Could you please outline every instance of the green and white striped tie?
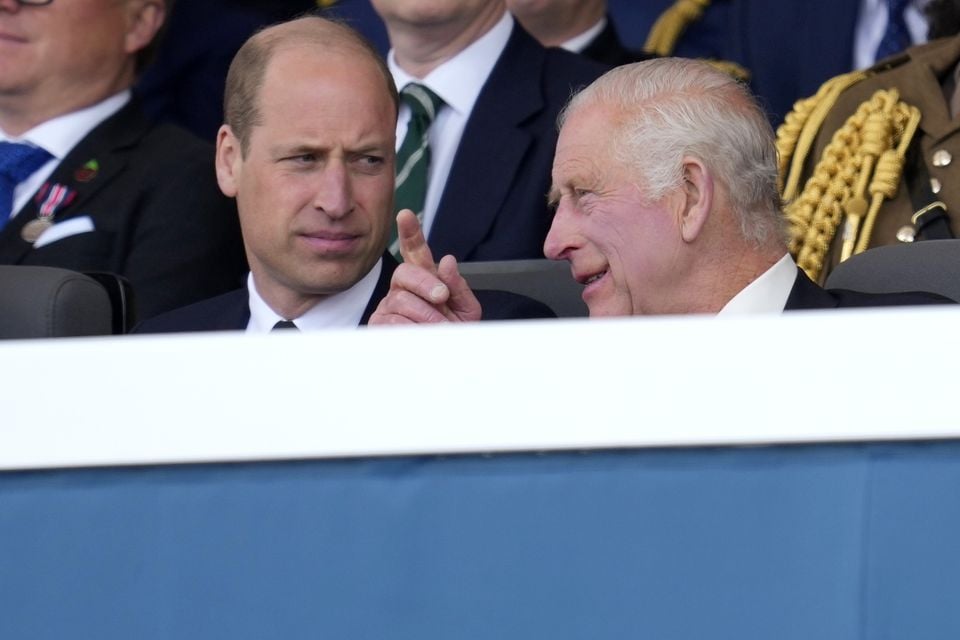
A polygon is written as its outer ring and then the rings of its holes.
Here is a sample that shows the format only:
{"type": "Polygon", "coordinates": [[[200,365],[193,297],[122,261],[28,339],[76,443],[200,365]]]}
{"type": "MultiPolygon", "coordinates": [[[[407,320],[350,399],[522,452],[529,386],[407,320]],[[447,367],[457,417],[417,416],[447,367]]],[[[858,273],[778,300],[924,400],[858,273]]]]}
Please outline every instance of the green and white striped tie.
{"type": "MultiPolygon", "coordinates": [[[[425,86],[411,83],[404,87],[400,95],[401,100],[411,109],[411,115],[405,137],[397,153],[397,173],[395,185],[395,212],[405,208],[414,211],[421,220],[427,190],[430,159],[429,136],[429,128],[439,110],[444,104],[443,100],[425,86]]],[[[395,222],[392,225],[390,241],[388,248],[395,257],[400,258],[397,228],[395,222]]]]}

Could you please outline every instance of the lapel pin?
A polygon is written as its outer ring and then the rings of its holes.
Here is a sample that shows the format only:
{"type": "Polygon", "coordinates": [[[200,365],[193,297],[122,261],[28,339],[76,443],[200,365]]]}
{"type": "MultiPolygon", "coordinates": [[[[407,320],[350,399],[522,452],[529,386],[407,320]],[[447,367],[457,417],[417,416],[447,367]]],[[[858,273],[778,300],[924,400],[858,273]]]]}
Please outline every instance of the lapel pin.
{"type": "Polygon", "coordinates": [[[99,171],[99,164],[97,160],[92,159],[88,161],[81,167],[76,170],[74,177],[78,182],[84,183],[89,182],[95,178],[99,171]]]}

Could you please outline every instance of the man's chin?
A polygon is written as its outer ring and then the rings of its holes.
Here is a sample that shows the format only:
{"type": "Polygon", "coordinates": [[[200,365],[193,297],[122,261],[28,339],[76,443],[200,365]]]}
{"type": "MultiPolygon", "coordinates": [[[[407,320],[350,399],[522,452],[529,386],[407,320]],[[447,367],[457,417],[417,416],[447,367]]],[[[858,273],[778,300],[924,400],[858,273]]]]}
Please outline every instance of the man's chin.
{"type": "Polygon", "coordinates": [[[629,317],[635,315],[628,309],[623,308],[619,305],[613,304],[608,301],[596,301],[592,304],[587,303],[589,318],[629,317]]]}
{"type": "Polygon", "coordinates": [[[333,270],[323,273],[312,274],[301,281],[303,290],[313,295],[329,296],[348,290],[360,281],[369,273],[370,269],[359,270],[352,268],[348,270],[333,270]]]}

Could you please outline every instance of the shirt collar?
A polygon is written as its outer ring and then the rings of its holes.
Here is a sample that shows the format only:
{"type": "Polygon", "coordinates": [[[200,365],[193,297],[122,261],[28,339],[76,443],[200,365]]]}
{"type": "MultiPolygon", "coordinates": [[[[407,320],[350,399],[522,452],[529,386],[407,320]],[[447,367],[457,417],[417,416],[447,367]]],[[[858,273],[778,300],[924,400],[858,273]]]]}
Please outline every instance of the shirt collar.
{"type": "Polygon", "coordinates": [[[782,313],[797,276],[797,267],[790,254],[785,254],[782,258],[732,298],[721,310],[718,315],[748,314],[759,313],[782,313]]]}
{"type": "Polygon", "coordinates": [[[574,37],[569,39],[559,46],[568,51],[579,53],[583,51],[603,30],[607,24],[607,19],[604,15],[600,21],[585,31],[574,37]]]}
{"type": "Polygon", "coordinates": [[[131,100],[131,90],[125,90],[101,102],[89,107],[53,118],[34,127],[18,138],[13,138],[0,131],[0,140],[15,141],[26,141],[44,149],[58,160],[62,160],[91,130],[118,111],[131,100]]]}
{"type": "Polygon", "coordinates": [[[396,86],[401,90],[408,84],[417,83],[425,85],[442,99],[446,105],[463,115],[469,114],[482,88],[509,40],[515,20],[506,11],[497,24],[481,37],[456,55],[433,70],[423,79],[415,78],[400,68],[396,62],[395,53],[392,48],[387,57],[388,66],[394,78],[396,86]]]}
{"type": "MultiPolygon", "coordinates": [[[[301,331],[312,331],[331,328],[354,328],[358,326],[365,310],[374,292],[383,267],[381,258],[363,278],[347,290],[325,297],[300,317],[292,319],[301,331]]],[[[277,322],[284,319],[275,312],[262,298],[257,290],[251,272],[248,276],[247,284],[249,295],[250,318],[246,331],[250,333],[269,333],[277,322]]]]}

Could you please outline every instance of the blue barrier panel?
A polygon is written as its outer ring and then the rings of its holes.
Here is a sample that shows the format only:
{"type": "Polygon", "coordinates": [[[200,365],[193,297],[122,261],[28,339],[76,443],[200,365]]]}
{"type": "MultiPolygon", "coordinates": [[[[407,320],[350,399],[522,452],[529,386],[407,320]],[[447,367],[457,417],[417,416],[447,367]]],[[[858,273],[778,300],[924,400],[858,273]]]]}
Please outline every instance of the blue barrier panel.
{"type": "Polygon", "coordinates": [[[0,638],[579,638],[955,638],[960,636],[957,577],[960,573],[960,441],[870,444],[604,451],[485,456],[442,456],[6,472],[0,474],[0,638]]]}

